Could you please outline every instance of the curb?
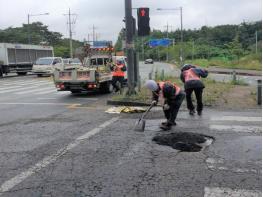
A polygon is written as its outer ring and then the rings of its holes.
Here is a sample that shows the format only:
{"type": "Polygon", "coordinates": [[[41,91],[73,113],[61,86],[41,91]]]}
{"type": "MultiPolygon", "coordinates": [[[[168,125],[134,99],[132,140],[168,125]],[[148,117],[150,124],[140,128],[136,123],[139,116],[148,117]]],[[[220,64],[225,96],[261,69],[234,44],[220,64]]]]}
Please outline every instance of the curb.
{"type": "Polygon", "coordinates": [[[126,106],[150,106],[150,104],[148,103],[137,102],[127,101],[119,101],[107,100],[107,105],[111,105],[126,106]]]}
{"type": "MultiPolygon", "coordinates": [[[[236,75],[249,76],[262,76],[261,74],[257,73],[248,73],[242,72],[235,70],[236,75]]],[[[208,72],[210,73],[221,74],[233,74],[233,71],[225,71],[213,70],[209,70],[208,68],[208,72]]]]}

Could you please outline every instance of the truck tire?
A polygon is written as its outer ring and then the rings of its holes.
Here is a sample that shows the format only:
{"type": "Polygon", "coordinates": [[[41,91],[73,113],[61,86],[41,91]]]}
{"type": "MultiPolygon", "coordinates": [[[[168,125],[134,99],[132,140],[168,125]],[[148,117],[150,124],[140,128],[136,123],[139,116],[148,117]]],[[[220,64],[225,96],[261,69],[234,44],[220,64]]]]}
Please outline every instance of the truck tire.
{"type": "Polygon", "coordinates": [[[27,72],[18,72],[16,73],[20,76],[23,76],[27,74],[27,72]]]}
{"type": "Polygon", "coordinates": [[[100,85],[100,92],[105,93],[111,93],[113,91],[113,87],[111,81],[107,81],[109,82],[105,82],[100,85]]]}
{"type": "Polygon", "coordinates": [[[0,66],[0,78],[3,77],[3,69],[1,65],[0,66]]]}

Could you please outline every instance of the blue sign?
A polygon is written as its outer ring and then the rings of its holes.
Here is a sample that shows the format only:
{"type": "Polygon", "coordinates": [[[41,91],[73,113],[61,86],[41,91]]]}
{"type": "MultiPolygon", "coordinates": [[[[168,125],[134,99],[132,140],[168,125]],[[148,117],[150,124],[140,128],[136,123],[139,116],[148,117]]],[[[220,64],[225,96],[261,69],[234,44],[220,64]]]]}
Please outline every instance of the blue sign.
{"type": "Polygon", "coordinates": [[[153,39],[148,42],[148,43],[150,47],[165,46],[169,46],[171,44],[171,40],[167,38],[163,39],[153,39]]]}
{"type": "Polygon", "coordinates": [[[94,41],[93,43],[93,47],[107,47],[112,45],[112,42],[110,41],[94,41]]]}

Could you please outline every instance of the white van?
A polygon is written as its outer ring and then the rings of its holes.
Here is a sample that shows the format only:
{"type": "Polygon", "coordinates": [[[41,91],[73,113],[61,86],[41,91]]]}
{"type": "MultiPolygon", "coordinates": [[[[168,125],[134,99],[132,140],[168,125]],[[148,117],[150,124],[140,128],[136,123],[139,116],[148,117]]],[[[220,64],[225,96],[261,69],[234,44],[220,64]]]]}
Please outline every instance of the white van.
{"type": "Polygon", "coordinates": [[[40,77],[40,76],[45,75],[52,75],[56,67],[58,69],[63,69],[64,63],[63,65],[63,61],[61,57],[43,57],[45,58],[41,58],[37,59],[37,60],[33,66],[32,71],[35,74],[40,77]]]}

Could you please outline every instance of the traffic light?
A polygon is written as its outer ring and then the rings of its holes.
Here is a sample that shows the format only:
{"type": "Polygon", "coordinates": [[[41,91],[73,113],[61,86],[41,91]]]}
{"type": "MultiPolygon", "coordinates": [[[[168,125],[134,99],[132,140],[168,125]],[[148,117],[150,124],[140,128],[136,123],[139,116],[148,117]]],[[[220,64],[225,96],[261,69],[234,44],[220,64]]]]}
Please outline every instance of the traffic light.
{"type": "Polygon", "coordinates": [[[138,36],[146,36],[150,34],[150,30],[149,21],[150,21],[149,14],[149,8],[139,8],[137,9],[138,23],[138,36]]]}

